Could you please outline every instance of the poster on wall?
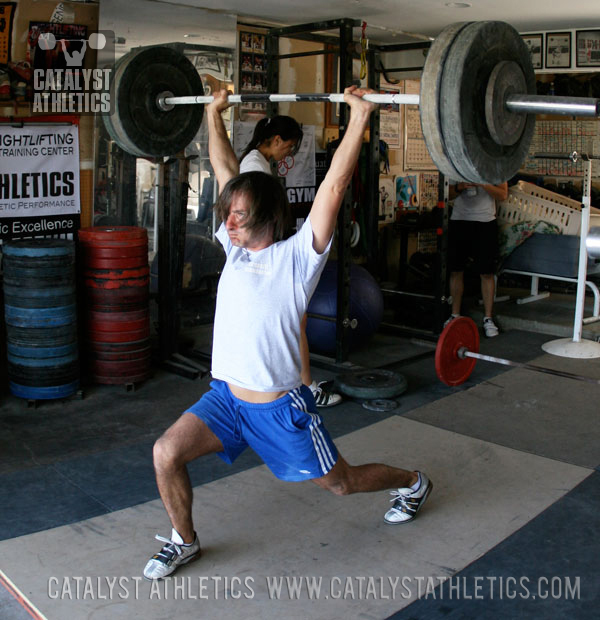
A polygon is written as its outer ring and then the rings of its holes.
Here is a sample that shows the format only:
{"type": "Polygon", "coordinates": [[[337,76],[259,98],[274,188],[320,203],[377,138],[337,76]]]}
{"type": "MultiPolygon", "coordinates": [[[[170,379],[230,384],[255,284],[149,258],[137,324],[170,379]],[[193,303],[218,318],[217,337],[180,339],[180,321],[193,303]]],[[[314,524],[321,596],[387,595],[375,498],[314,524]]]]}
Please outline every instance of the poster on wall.
{"type": "MultiPolygon", "coordinates": [[[[401,113],[399,104],[387,104],[380,107],[380,139],[386,142],[389,147],[398,148],[401,144],[401,113]]],[[[404,89],[402,85],[398,85],[383,83],[379,91],[383,94],[402,94],[404,89]]]]}
{"type": "Polygon", "coordinates": [[[11,59],[13,20],[16,6],[16,2],[0,2],[0,65],[6,65],[11,59]]]}
{"type": "Polygon", "coordinates": [[[394,179],[381,176],[379,182],[380,186],[379,191],[379,221],[385,223],[389,223],[393,221],[395,216],[396,192],[394,185],[394,179]]]}
{"type": "Polygon", "coordinates": [[[395,194],[396,200],[396,206],[399,211],[407,212],[410,211],[417,211],[419,206],[418,179],[417,175],[407,175],[405,176],[399,176],[395,177],[395,186],[396,190],[395,194]]]}
{"type": "Polygon", "coordinates": [[[79,227],[80,215],[80,193],[78,128],[74,125],[25,126],[21,127],[4,126],[0,135],[0,238],[5,239],[72,233],[79,227]]]}

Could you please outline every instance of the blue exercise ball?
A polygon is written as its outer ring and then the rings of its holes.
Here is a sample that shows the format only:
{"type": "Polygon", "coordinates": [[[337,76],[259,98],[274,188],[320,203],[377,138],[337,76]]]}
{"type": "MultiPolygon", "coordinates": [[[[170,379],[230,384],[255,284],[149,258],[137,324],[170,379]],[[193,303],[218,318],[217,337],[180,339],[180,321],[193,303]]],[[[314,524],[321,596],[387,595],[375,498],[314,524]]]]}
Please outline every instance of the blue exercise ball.
{"type": "MultiPolygon", "coordinates": [[[[348,328],[350,350],[352,350],[366,343],[378,328],[383,317],[384,307],[383,295],[377,282],[369,272],[359,265],[351,264],[350,273],[350,320],[355,319],[359,322],[355,329],[348,328]]],[[[331,260],[326,264],[318,285],[308,307],[307,327],[306,332],[310,350],[322,354],[330,355],[335,353],[336,345],[336,322],[309,316],[315,314],[336,318],[337,312],[337,261],[331,260]]]]}

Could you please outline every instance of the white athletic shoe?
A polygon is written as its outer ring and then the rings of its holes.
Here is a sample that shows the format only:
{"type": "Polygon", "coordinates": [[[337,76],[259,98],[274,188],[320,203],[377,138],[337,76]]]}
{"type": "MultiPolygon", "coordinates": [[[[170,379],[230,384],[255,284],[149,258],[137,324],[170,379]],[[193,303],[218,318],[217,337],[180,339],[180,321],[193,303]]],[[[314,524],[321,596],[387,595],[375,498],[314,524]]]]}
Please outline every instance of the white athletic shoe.
{"type": "Polygon", "coordinates": [[[330,407],[339,404],[342,400],[341,395],[336,393],[327,391],[324,387],[327,381],[323,381],[317,384],[314,381],[310,387],[316,402],[316,406],[320,408],[330,407]]]}
{"type": "Polygon", "coordinates": [[[177,531],[172,529],[171,539],[169,539],[156,535],[156,539],[166,543],[159,552],[152,557],[145,566],[143,573],[145,578],[151,580],[161,579],[171,574],[180,566],[199,558],[201,554],[200,544],[196,534],[193,543],[186,545],[177,531]]]}
{"type": "Polygon", "coordinates": [[[411,488],[400,488],[389,493],[393,496],[390,501],[394,502],[393,507],[388,510],[384,517],[385,522],[391,524],[400,524],[412,521],[427,499],[432,489],[433,485],[424,473],[418,472],[420,477],[421,483],[419,487],[416,491],[411,488]]]}
{"type": "Polygon", "coordinates": [[[495,324],[491,317],[484,317],[483,322],[483,329],[486,337],[490,338],[499,335],[499,329],[495,324]]]}

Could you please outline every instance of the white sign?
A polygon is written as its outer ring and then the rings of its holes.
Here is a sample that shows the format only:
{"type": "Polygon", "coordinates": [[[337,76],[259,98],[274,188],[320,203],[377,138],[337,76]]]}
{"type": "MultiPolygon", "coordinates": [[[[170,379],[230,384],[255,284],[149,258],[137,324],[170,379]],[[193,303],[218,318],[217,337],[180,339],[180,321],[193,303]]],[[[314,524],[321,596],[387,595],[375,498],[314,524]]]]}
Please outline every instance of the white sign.
{"type": "Polygon", "coordinates": [[[78,127],[74,125],[62,126],[30,126],[26,124],[22,127],[0,127],[0,237],[5,238],[44,235],[74,231],[76,218],[66,216],[80,213],[80,192],[78,127]]]}

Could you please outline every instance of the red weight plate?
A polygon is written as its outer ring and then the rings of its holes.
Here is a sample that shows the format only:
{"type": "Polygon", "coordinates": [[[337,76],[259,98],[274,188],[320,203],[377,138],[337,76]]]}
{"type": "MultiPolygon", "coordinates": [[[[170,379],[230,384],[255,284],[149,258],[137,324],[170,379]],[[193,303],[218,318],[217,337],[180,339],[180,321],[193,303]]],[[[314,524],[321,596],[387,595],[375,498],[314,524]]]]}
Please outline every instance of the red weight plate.
{"type": "Polygon", "coordinates": [[[142,278],[124,280],[118,279],[113,280],[107,279],[98,279],[86,278],[84,281],[85,286],[90,289],[105,289],[109,290],[148,287],[149,285],[149,280],[147,276],[141,277],[142,278]]]}
{"type": "Polygon", "coordinates": [[[150,331],[149,324],[143,328],[137,330],[113,332],[89,331],[87,335],[88,340],[95,342],[110,343],[117,343],[130,342],[150,337],[150,331]]]}
{"type": "Polygon", "coordinates": [[[111,259],[132,258],[143,257],[147,259],[147,244],[142,244],[135,246],[129,244],[123,245],[107,247],[84,246],[84,252],[87,259],[111,259]]]}
{"type": "Polygon", "coordinates": [[[147,239],[147,229],[133,226],[97,226],[93,227],[82,228],[78,232],[78,236],[81,241],[89,243],[94,243],[94,241],[127,240],[131,240],[143,238],[147,239]]]}
{"type": "Polygon", "coordinates": [[[143,349],[150,347],[150,342],[149,337],[141,340],[118,343],[112,343],[89,341],[86,346],[94,353],[114,353],[112,352],[126,353],[143,349]]]}
{"type": "Polygon", "coordinates": [[[88,304],[88,306],[97,312],[103,313],[116,312],[124,312],[137,311],[148,306],[148,301],[147,299],[140,302],[134,300],[127,303],[122,301],[122,299],[116,300],[112,304],[110,299],[102,301],[102,303],[88,304]]]}
{"type": "Polygon", "coordinates": [[[150,355],[145,358],[134,360],[111,361],[97,360],[91,360],[90,369],[93,375],[108,376],[116,376],[133,375],[148,371],[151,365],[150,355]]]}
{"type": "Polygon", "coordinates": [[[89,351],[88,356],[93,360],[114,361],[137,360],[151,358],[151,347],[149,346],[144,348],[127,351],[89,351]]]}
{"type": "Polygon", "coordinates": [[[105,280],[123,280],[132,278],[147,277],[149,276],[149,267],[146,262],[143,266],[139,266],[136,268],[124,268],[122,266],[112,269],[107,269],[103,270],[97,269],[87,269],[83,272],[84,277],[105,280]]]}
{"type": "Polygon", "coordinates": [[[102,384],[111,385],[128,384],[139,383],[151,377],[152,375],[151,369],[150,371],[135,375],[119,377],[102,376],[98,375],[92,375],[92,379],[95,383],[102,384]]]}
{"type": "Polygon", "coordinates": [[[149,317],[144,318],[131,321],[87,321],[87,329],[91,332],[127,332],[142,329],[149,325],[149,317]]]}
{"type": "Polygon", "coordinates": [[[107,258],[96,258],[92,256],[85,256],[82,261],[87,271],[92,270],[105,270],[138,268],[148,266],[148,260],[146,255],[137,257],[117,258],[113,259],[107,258]]]}
{"type": "Polygon", "coordinates": [[[92,321],[111,322],[132,321],[149,317],[149,308],[118,312],[113,310],[101,311],[96,310],[96,308],[92,308],[87,313],[87,318],[92,321]]]}
{"type": "Polygon", "coordinates": [[[87,302],[93,306],[94,310],[99,311],[135,310],[148,307],[149,297],[149,290],[147,286],[145,287],[133,287],[109,290],[100,288],[94,288],[88,287],[85,292],[87,302]]]}
{"type": "Polygon", "coordinates": [[[148,246],[148,236],[130,239],[107,238],[105,239],[89,238],[79,239],[79,245],[87,251],[91,251],[99,249],[107,249],[123,247],[134,247],[139,248],[148,246]]]}
{"type": "Polygon", "coordinates": [[[476,358],[459,358],[458,351],[463,347],[474,353],[479,352],[479,334],[477,326],[469,317],[458,317],[449,322],[440,335],[436,349],[435,360],[435,366],[438,378],[447,385],[454,386],[464,383],[470,375],[476,363],[476,358]]]}

